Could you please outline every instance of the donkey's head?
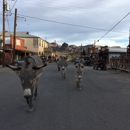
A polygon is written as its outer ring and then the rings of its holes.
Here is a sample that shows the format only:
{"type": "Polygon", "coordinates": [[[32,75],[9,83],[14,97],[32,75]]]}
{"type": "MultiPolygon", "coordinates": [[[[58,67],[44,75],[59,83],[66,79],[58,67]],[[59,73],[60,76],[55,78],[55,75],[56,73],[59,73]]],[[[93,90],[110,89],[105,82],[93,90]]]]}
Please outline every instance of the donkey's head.
{"type": "Polygon", "coordinates": [[[76,63],[76,65],[75,66],[77,70],[78,68],[83,69],[84,67],[85,66],[81,63],[76,63]]]}
{"type": "Polygon", "coordinates": [[[23,88],[24,93],[24,97],[27,99],[29,99],[32,95],[32,93],[31,93],[33,85],[35,85],[35,79],[37,75],[37,71],[40,71],[40,68],[42,72],[42,69],[43,65],[39,66],[33,66],[33,60],[29,60],[29,57],[27,57],[23,63],[21,67],[17,66],[10,65],[6,66],[9,67],[15,71],[18,75],[21,81],[21,84],[23,88]]]}
{"type": "Polygon", "coordinates": [[[76,78],[79,80],[83,79],[82,78],[83,71],[84,65],[81,63],[77,63],[75,66],[76,78]]]}

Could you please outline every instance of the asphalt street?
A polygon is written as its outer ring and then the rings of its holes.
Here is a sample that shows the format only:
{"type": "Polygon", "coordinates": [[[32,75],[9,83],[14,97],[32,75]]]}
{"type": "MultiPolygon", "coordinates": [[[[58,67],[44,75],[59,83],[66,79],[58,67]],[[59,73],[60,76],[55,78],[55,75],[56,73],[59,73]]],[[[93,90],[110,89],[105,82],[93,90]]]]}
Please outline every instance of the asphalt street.
{"type": "Polygon", "coordinates": [[[35,100],[33,100],[33,112],[28,112],[28,106],[23,96],[23,92],[19,77],[12,70],[8,68],[0,68],[0,130],[130,130],[130,73],[114,70],[100,71],[102,70],[95,70],[91,67],[85,66],[84,71],[82,83],[81,82],[82,89],[80,90],[76,88],[74,64],[70,62],[67,71],[67,75],[66,79],[62,79],[59,71],[58,71],[56,63],[50,63],[44,69],[39,82],[38,94],[38,98],[35,100]]]}

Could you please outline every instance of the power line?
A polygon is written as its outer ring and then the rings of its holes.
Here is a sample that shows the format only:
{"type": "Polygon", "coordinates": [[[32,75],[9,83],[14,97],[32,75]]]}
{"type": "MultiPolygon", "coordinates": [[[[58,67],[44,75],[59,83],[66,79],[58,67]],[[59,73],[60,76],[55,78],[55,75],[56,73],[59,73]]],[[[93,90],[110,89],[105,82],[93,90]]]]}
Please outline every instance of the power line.
{"type": "Polygon", "coordinates": [[[9,22],[8,15],[5,16],[7,16],[7,20],[6,18],[8,25],[9,30],[10,32],[10,27],[9,22]]]}
{"type": "Polygon", "coordinates": [[[105,36],[113,29],[124,19],[130,14],[130,12],[126,15],[115,25],[106,33],[99,39],[98,38],[98,42],[100,40],[105,36]]]}
{"type": "MultiPolygon", "coordinates": [[[[78,25],[67,23],[66,23],[55,21],[44,19],[35,17],[24,15],[22,15],[18,14],[18,16],[28,17],[29,18],[41,20],[55,23],[60,24],[62,24],[72,26],[83,28],[87,28],[96,30],[109,31],[107,29],[103,29],[90,27],[78,25]]],[[[114,32],[123,33],[128,33],[126,32],[112,31],[114,32]]]]}
{"type": "Polygon", "coordinates": [[[15,5],[17,1],[18,0],[15,0],[15,2],[13,6],[10,11],[10,14],[15,5]]]}
{"type": "Polygon", "coordinates": [[[38,3],[35,2],[35,3],[32,1],[21,1],[23,2],[30,5],[34,5],[41,7],[43,11],[43,7],[44,6],[44,8],[46,8],[50,7],[52,9],[56,9],[64,11],[62,10],[66,11],[64,10],[68,11],[72,10],[73,11],[82,11],[82,14],[93,14],[94,16],[103,14],[105,17],[109,17],[107,16],[110,15],[110,17],[115,17],[113,18],[117,17],[120,18],[120,15],[122,18],[121,13],[119,14],[117,14],[113,12],[112,13],[110,12],[99,11],[99,10],[88,9],[85,7],[78,7],[67,5],[60,4],[58,3],[54,3],[50,5],[49,3],[51,2],[47,2],[43,1],[38,3]],[[40,5],[44,5],[42,6],[39,6],[40,5]]]}

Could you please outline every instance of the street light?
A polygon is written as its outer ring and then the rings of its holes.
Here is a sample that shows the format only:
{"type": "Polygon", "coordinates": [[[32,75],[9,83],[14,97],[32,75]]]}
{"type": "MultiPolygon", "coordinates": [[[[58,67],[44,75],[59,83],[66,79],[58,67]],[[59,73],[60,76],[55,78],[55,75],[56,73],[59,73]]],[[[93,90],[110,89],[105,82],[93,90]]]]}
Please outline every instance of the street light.
{"type": "Polygon", "coordinates": [[[95,50],[95,47],[96,49],[95,45],[98,41],[99,43],[99,40],[94,40],[94,47],[93,45],[94,49],[94,50],[93,50],[95,54],[94,58],[98,57],[97,56],[98,51],[95,50]]]}

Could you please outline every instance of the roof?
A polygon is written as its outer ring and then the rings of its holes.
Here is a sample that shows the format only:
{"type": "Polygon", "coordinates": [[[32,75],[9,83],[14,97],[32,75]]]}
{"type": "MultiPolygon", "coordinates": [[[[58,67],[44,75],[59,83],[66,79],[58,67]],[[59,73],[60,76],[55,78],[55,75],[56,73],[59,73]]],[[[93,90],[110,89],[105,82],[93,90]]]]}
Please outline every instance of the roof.
{"type": "Polygon", "coordinates": [[[118,48],[114,47],[108,47],[110,53],[111,52],[125,52],[123,53],[127,52],[127,49],[126,48],[122,48],[116,47],[118,48]]]}
{"type": "MultiPolygon", "coordinates": [[[[29,32],[16,32],[16,36],[18,37],[29,38],[40,38],[38,36],[30,35],[29,32]]],[[[13,35],[13,32],[5,32],[5,37],[10,37],[10,35],[13,35]]],[[[3,34],[3,32],[0,32],[1,37],[3,34]]]]}

